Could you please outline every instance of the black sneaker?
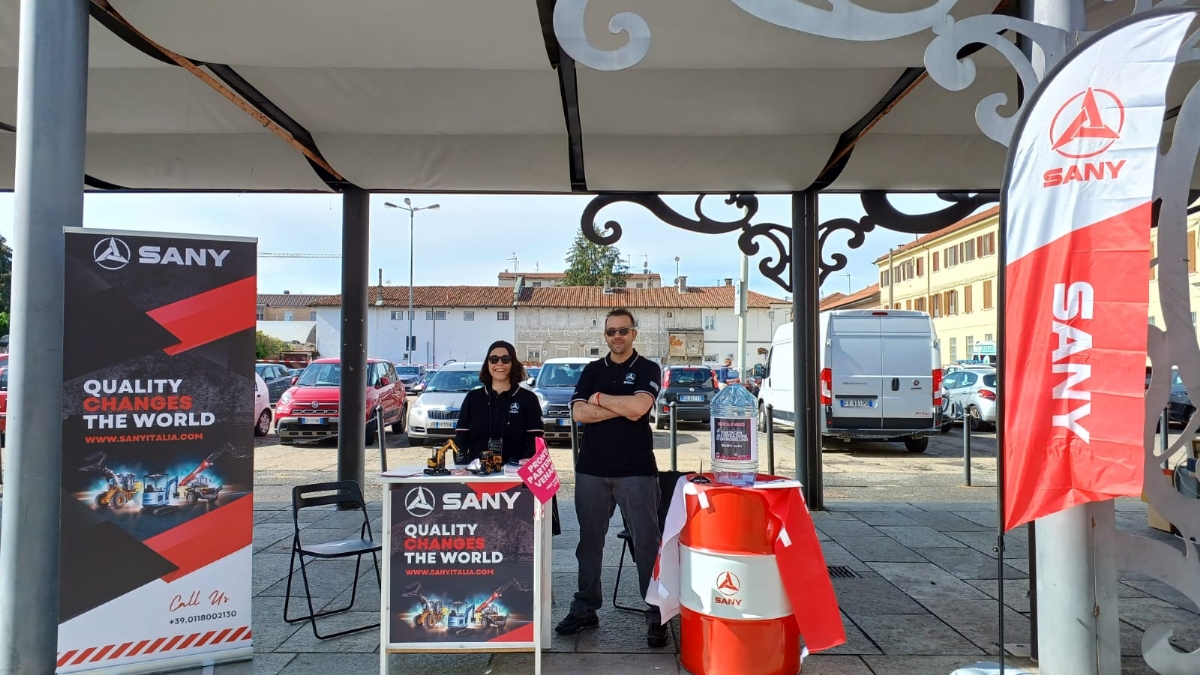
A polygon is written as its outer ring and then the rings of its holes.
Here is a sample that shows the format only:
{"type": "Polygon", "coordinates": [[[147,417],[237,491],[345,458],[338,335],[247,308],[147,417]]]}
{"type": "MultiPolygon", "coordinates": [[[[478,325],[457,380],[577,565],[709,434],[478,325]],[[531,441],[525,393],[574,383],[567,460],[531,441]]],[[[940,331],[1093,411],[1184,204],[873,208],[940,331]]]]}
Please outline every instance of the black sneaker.
{"type": "Polygon", "coordinates": [[[598,616],[593,612],[588,612],[585,616],[580,616],[570,613],[561,621],[555,626],[555,632],[561,635],[570,635],[578,633],[586,629],[597,628],[599,624],[598,616]]]}
{"type": "Polygon", "coordinates": [[[652,648],[661,648],[666,646],[668,642],[668,638],[667,627],[662,624],[648,624],[646,636],[648,646],[652,648]]]}

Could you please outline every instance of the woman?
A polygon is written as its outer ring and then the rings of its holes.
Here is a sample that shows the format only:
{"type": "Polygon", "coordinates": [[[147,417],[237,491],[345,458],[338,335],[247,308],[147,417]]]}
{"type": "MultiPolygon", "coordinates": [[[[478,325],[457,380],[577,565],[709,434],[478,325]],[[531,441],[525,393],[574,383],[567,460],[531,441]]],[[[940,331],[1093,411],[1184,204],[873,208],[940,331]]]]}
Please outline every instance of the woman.
{"type": "Polygon", "coordinates": [[[535,450],[535,439],[543,434],[540,404],[533,392],[520,386],[525,377],[524,367],[516,358],[514,346],[504,341],[497,341],[490,346],[479,376],[483,386],[470,391],[463,401],[455,437],[456,442],[466,463],[480,457],[487,448],[499,449],[504,460],[514,462],[532,457],[535,450]]]}
{"type": "MultiPolygon", "coordinates": [[[[524,367],[517,359],[514,346],[506,341],[496,341],[489,348],[479,376],[483,386],[469,392],[463,402],[455,436],[455,440],[463,456],[461,461],[467,463],[479,457],[489,446],[499,449],[505,462],[532,458],[536,448],[536,439],[543,435],[540,403],[533,392],[520,386],[526,378],[524,367]]],[[[561,534],[561,529],[556,496],[551,505],[553,535],[561,534]]]]}

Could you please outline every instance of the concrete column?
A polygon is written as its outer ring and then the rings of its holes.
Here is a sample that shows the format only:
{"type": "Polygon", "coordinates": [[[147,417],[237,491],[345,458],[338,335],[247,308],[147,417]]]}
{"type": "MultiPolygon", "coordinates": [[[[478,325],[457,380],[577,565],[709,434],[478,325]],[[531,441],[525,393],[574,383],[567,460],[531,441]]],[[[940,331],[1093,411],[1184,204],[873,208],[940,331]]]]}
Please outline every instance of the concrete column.
{"type": "Polygon", "coordinates": [[[367,384],[367,342],[366,335],[369,282],[368,256],[369,252],[369,192],[352,187],[343,194],[343,211],[342,234],[341,372],[338,441],[338,480],[354,480],[362,487],[364,481],[365,439],[365,392],[367,384]]]}
{"type": "Polygon", "coordinates": [[[19,252],[13,263],[10,379],[4,509],[0,538],[0,673],[47,673],[55,671],[59,615],[59,538],[60,534],[65,238],[63,226],[82,226],[89,21],[87,0],[26,0],[21,3],[15,177],[14,249],[19,252]]]}
{"type": "MultiPolygon", "coordinates": [[[[1111,500],[1077,507],[1036,520],[1036,594],[1038,621],[1039,666],[1045,675],[1104,675],[1121,672],[1117,593],[1117,573],[1111,537],[1115,526],[1114,506],[1111,500]]],[[[1074,32],[1086,30],[1086,0],[1027,0],[1022,9],[1023,16],[1043,25],[1054,26],[1074,32]]],[[[1031,45],[1031,62],[1041,78],[1055,66],[1037,45],[1031,45]]]]}

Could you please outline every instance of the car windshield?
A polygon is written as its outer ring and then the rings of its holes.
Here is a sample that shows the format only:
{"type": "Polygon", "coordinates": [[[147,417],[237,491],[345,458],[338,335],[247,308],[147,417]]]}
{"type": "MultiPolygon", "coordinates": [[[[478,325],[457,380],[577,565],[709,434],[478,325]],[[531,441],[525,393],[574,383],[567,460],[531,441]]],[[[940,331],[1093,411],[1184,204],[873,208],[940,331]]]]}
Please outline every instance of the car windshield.
{"type": "Polygon", "coordinates": [[[420,367],[416,366],[396,366],[396,370],[399,376],[403,378],[408,377],[420,377],[420,367]]]}
{"type": "Polygon", "coordinates": [[[712,382],[712,374],[711,370],[703,369],[672,369],[670,372],[670,384],[684,386],[711,386],[712,382]]]}
{"type": "Polygon", "coordinates": [[[541,388],[575,387],[586,364],[580,363],[545,364],[538,377],[537,386],[541,388]]]}
{"type": "Polygon", "coordinates": [[[997,376],[994,374],[987,374],[983,376],[983,384],[986,386],[995,388],[997,385],[997,376]]]}
{"type": "Polygon", "coordinates": [[[443,370],[435,373],[430,377],[425,388],[424,392],[466,392],[481,386],[478,372],[467,370],[443,370]]]}
{"type": "Polygon", "coordinates": [[[1177,369],[1172,369],[1172,387],[1183,387],[1185,386],[1181,377],[1177,369]]]}
{"type": "Polygon", "coordinates": [[[334,363],[318,363],[308,366],[298,380],[298,386],[325,387],[335,387],[340,385],[340,364],[334,363]]]}

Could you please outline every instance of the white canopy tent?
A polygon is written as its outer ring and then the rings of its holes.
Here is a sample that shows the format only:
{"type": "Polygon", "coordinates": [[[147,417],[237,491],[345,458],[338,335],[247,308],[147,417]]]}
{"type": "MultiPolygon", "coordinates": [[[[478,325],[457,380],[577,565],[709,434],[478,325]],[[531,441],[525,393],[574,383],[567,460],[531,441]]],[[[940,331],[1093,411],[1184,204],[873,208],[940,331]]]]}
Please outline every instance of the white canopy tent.
{"type": "MultiPolygon", "coordinates": [[[[770,239],[778,248],[769,271],[796,294],[796,351],[800,380],[815,382],[817,285],[839,263],[822,251],[827,235],[839,229],[861,236],[875,227],[931,232],[995,197],[967,195],[998,190],[1017,101],[1070,49],[1117,18],[1186,0],[487,0],[25,0],[0,0],[0,189],[13,189],[25,175],[27,193],[18,188],[17,243],[34,262],[18,268],[14,286],[17,307],[61,308],[61,266],[53,227],[79,221],[78,174],[90,190],[189,191],[326,191],[343,193],[343,361],[362,362],[361,315],[366,309],[366,201],[369,191],[598,193],[582,220],[585,233],[609,241],[620,233],[597,234],[591,220],[606,203],[623,200],[641,204],[672,225],[703,231],[743,231],[742,250],[770,239]],[[657,198],[660,193],[740,193],[746,218],[729,223],[670,212],[657,198]],[[823,224],[816,213],[816,194],[821,190],[865,191],[863,220],[823,224]],[[928,217],[907,218],[886,208],[886,191],[945,192],[952,206],[928,217]],[[789,225],[756,223],[753,192],[792,192],[795,218],[789,225]],[[86,115],[74,110],[83,100],[79,26],[88,10],[86,115]],[[21,7],[42,12],[21,31],[21,7]],[[37,35],[37,44],[18,45],[18,34],[37,35]],[[18,97],[18,65],[28,81],[18,97]],[[31,122],[17,120],[19,102],[31,122]]],[[[53,628],[18,620],[41,601],[56,569],[48,565],[25,596],[0,602],[1,666],[45,650],[53,628]]],[[[55,411],[58,382],[23,381],[21,362],[54,362],[55,329],[51,310],[39,322],[14,322],[16,388],[55,411]]],[[[1071,551],[1069,537],[1053,537],[1038,549],[1049,547],[1080,581],[1046,602],[1082,625],[1097,625],[1091,609],[1099,604],[1088,546],[1071,551]]],[[[18,499],[5,513],[4,541],[57,560],[56,509],[18,499]]],[[[820,437],[815,435],[815,392],[797,389],[797,465],[813,506],[820,507],[820,437]]],[[[1165,140],[1174,132],[1173,118],[1198,79],[1196,39],[1186,46],[1170,92],[1165,140]]],[[[1093,654],[1111,648],[1110,636],[1058,639],[1063,622],[1044,623],[1058,655],[1093,654]]],[[[54,438],[58,415],[19,422],[12,431],[14,445],[54,438]]],[[[339,449],[341,477],[362,480],[362,438],[348,432],[339,449]]],[[[22,461],[19,477],[57,476],[59,458],[47,454],[22,461]]],[[[1195,155],[1170,162],[1197,189],[1195,155]]],[[[343,402],[361,397],[363,382],[347,374],[343,402]]],[[[0,578],[13,578],[12,546],[0,555],[0,578]]],[[[364,414],[360,401],[342,408],[348,420],[364,414]]],[[[1076,519],[1060,532],[1079,532],[1085,521],[1076,519]]],[[[1186,189],[1163,199],[1189,203],[1186,189]]]]}

